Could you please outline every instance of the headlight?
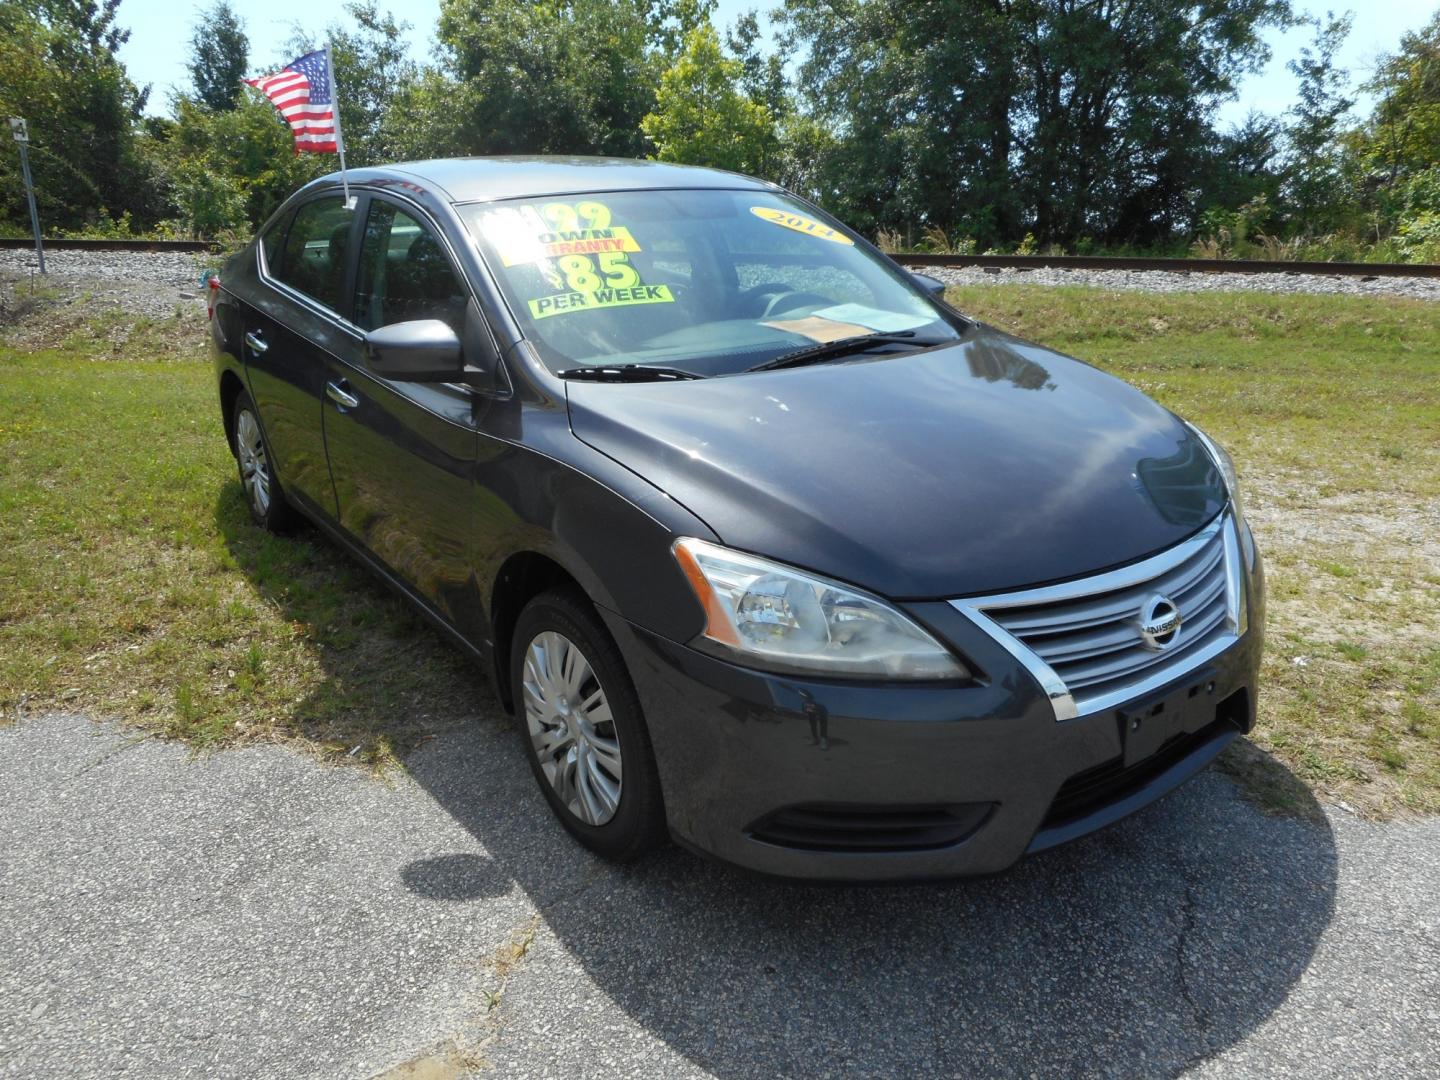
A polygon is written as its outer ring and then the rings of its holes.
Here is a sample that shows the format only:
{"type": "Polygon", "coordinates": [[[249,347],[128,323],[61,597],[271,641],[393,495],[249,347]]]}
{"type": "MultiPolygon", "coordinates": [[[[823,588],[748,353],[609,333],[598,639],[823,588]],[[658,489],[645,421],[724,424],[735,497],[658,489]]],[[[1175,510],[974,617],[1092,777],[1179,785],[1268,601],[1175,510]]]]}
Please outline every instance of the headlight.
{"type": "Polygon", "coordinates": [[[1237,527],[1243,534],[1244,520],[1238,478],[1233,461],[1227,452],[1193,423],[1184,420],[1185,425],[1197,438],[1202,444],[1222,476],[1230,500],[1237,527]]]}
{"type": "Polygon", "coordinates": [[[707,622],[701,636],[717,652],[757,666],[839,677],[873,677],[913,680],[946,680],[970,678],[969,669],[915,622],[883,600],[802,571],[691,538],[681,538],[672,547],[675,556],[705,610],[707,622]]]}

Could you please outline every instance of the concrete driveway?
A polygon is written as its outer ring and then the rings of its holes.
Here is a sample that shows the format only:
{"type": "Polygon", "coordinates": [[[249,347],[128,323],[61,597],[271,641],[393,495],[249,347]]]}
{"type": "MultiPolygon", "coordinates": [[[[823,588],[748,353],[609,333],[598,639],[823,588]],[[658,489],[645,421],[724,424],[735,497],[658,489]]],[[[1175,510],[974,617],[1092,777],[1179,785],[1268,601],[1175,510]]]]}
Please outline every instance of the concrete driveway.
{"type": "Polygon", "coordinates": [[[1329,810],[1325,825],[1263,817],[1215,772],[1118,827],[985,880],[910,887],[812,887],[757,880],[671,850],[627,869],[600,863],[569,842],[542,802],[507,723],[488,711],[434,739],[389,783],[270,746],[201,756],[73,715],[37,716],[0,730],[0,1076],[284,1077],[615,1076],[673,1077],[876,1076],[1440,1076],[1440,822],[1378,826],[1329,810]]]}

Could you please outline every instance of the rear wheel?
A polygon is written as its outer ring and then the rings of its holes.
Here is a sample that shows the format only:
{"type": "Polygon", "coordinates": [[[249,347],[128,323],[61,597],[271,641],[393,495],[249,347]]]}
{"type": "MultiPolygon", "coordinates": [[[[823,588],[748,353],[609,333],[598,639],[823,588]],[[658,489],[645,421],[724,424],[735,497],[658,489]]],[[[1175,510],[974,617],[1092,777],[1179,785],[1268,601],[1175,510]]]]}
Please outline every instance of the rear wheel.
{"type": "Polygon", "coordinates": [[[234,448],[246,502],[255,523],[272,532],[287,532],[298,523],[298,515],[287,501],[276,475],[255,407],[248,394],[242,391],[236,399],[233,416],[234,448]]]}
{"type": "Polygon", "coordinates": [[[653,754],[635,690],[616,645],[584,597],[571,588],[550,590],[531,601],[520,614],[512,641],[510,678],[519,724],[532,769],[548,802],[567,830],[589,848],[610,859],[629,860],[664,841],[665,819],[653,754]]]}

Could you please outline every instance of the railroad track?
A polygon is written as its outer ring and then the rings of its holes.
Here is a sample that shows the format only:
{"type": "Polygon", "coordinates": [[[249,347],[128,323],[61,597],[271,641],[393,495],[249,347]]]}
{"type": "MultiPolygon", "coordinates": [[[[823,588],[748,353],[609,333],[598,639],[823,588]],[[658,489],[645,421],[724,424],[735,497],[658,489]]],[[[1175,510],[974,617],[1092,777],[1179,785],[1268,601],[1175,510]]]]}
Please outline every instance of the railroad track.
{"type": "MultiPolygon", "coordinates": [[[[1270,273],[1369,278],[1392,277],[1440,278],[1440,264],[1416,264],[1245,260],[1221,260],[1088,256],[895,254],[895,260],[909,266],[958,268],[1107,270],[1124,271],[1162,271],[1176,273],[1270,273]]],[[[176,241],[109,239],[101,240],[59,239],[45,241],[47,250],[114,252],[211,252],[217,245],[203,241],[176,241]]],[[[0,238],[0,249],[27,249],[33,245],[29,240],[0,238]]]]}
{"type": "Polygon", "coordinates": [[[1081,256],[965,255],[897,254],[892,256],[897,261],[909,266],[956,268],[977,267],[1003,269],[1045,269],[1140,271],[1162,271],[1176,273],[1275,273],[1365,278],[1394,277],[1440,278],[1440,264],[1417,264],[1194,259],[1081,256]]]}
{"type": "MultiPolygon", "coordinates": [[[[46,251],[139,252],[145,253],[172,252],[183,253],[187,252],[202,253],[215,250],[218,245],[204,241],[180,241],[117,239],[45,239],[43,243],[46,251]]],[[[33,249],[33,239],[0,238],[0,250],[33,249]]]]}

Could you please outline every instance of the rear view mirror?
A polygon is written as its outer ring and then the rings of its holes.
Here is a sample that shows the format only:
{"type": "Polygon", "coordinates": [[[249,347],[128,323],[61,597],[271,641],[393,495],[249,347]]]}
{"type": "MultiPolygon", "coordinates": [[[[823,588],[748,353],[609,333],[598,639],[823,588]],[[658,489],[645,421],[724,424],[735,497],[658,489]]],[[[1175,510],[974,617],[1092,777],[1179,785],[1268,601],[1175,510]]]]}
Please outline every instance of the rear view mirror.
{"type": "Polygon", "coordinates": [[[453,329],[444,321],[430,319],[393,323],[367,333],[365,349],[367,365],[379,376],[397,381],[436,382],[462,381],[464,369],[461,342],[453,329]]]}
{"type": "Polygon", "coordinates": [[[910,271],[910,275],[914,283],[929,295],[937,299],[943,299],[946,284],[938,279],[922,273],[910,271]]]}

